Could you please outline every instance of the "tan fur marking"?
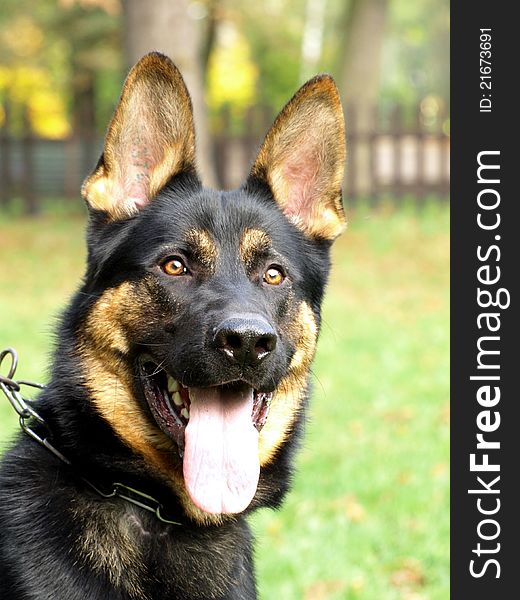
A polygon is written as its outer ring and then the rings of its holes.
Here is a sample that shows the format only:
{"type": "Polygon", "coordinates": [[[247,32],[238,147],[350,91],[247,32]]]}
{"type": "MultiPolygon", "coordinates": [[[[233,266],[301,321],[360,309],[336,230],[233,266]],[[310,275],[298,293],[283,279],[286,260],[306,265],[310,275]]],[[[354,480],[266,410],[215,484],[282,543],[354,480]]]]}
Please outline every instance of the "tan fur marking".
{"type": "MultiPolygon", "coordinates": [[[[125,282],[121,286],[106,291],[92,308],[86,324],[84,339],[79,349],[83,359],[85,381],[92,395],[94,405],[124,443],[145,460],[172,488],[178,495],[187,514],[201,524],[221,524],[222,517],[203,512],[192,503],[186,491],[180,462],[176,458],[175,444],[164,433],[147,418],[134,396],[134,375],[124,355],[128,350],[128,332],[148,324],[146,305],[139,301],[145,296],[133,283],[125,282]]],[[[269,463],[285,439],[300,410],[309,370],[315,352],[317,335],[317,325],[311,307],[303,301],[288,329],[297,350],[292,358],[287,375],[281,382],[273,397],[269,417],[259,436],[259,455],[261,466],[269,463]]]]}
{"type": "Polygon", "coordinates": [[[175,458],[177,454],[175,443],[149,420],[136,400],[134,390],[134,375],[124,355],[128,350],[128,334],[150,323],[143,289],[126,281],[118,287],[107,290],[98,300],[92,309],[86,323],[84,337],[78,349],[83,359],[85,382],[92,395],[94,405],[100,414],[111,426],[120,439],[138,455],[144,458],[150,466],[179,496],[187,514],[201,524],[221,524],[221,516],[203,512],[192,503],[185,488],[181,464],[175,458]]]}
{"type": "Polygon", "coordinates": [[[73,510],[75,520],[82,520],[85,524],[81,536],[78,540],[79,552],[93,569],[106,575],[114,587],[123,590],[134,597],[144,600],[148,600],[148,596],[144,593],[141,584],[145,571],[137,532],[131,521],[131,514],[103,503],[99,508],[90,504],[88,512],[77,509],[73,510]]]}
{"type": "Polygon", "coordinates": [[[268,419],[259,436],[259,454],[261,466],[270,462],[278,449],[286,439],[287,435],[299,412],[305,391],[308,372],[316,349],[317,333],[317,324],[311,308],[307,303],[302,302],[296,318],[293,323],[291,332],[297,349],[291,361],[286,377],[282,380],[273,397],[268,419]]]}
{"type": "Polygon", "coordinates": [[[280,113],[267,135],[250,174],[267,182],[281,208],[299,228],[312,237],[333,239],[345,229],[345,220],[341,197],[341,192],[346,154],[344,120],[338,91],[331,77],[325,75],[314,78],[302,87],[280,113]]]}
{"type": "Polygon", "coordinates": [[[267,252],[271,245],[271,240],[266,232],[258,229],[248,228],[244,232],[240,241],[239,251],[243,262],[249,267],[252,263],[256,255],[263,252],[267,252]]]}
{"type": "Polygon", "coordinates": [[[217,247],[214,241],[210,235],[206,230],[198,229],[192,229],[187,232],[186,238],[188,242],[192,246],[197,259],[207,268],[212,272],[214,271],[218,255],[217,247]]]}
{"type": "Polygon", "coordinates": [[[132,293],[132,287],[130,283],[125,282],[121,286],[109,290],[103,294],[96,304],[96,308],[92,312],[87,322],[86,332],[88,336],[95,340],[96,345],[101,346],[106,350],[117,351],[125,355],[128,351],[128,342],[122,326],[121,315],[124,310],[130,307],[128,301],[132,293]]]}

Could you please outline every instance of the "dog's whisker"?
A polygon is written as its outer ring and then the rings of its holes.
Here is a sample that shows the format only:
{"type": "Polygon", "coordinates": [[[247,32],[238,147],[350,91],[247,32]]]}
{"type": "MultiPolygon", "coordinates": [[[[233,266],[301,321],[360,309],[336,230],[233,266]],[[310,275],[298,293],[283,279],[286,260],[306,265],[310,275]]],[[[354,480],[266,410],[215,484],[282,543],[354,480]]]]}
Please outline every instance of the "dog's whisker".
{"type": "Polygon", "coordinates": [[[157,364],[155,369],[154,370],[149,376],[152,377],[164,370],[163,367],[166,361],[164,360],[160,362],[162,363],[157,364]]]}
{"type": "Polygon", "coordinates": [[[309,371],[310,376],[316,381],[320,388],[324,396],[326,395],[325,388],[322,382],[315,371],[311,368],[309,371]]]}

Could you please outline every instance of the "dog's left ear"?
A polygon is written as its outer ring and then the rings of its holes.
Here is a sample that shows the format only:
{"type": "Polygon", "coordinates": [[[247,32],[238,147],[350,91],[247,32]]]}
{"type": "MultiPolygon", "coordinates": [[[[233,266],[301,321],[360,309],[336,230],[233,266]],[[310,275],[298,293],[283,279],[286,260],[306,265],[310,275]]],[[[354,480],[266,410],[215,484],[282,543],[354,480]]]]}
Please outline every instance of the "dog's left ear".
{"type": "Polygon", "coordinates": [[[333,79],[328,75],[320,75],[307,82],[281,111],[267,135],[251,171],[250,178],[258,179],[268,184],[276,201],[283,211],[300,229],[313,238],[332,240],[340,234],[346,223],[342,203],[341,191],[346,153],[344,119],[338,91],[333,79]]]}
{"type": "Polygon", "coordinates": [[[90,207],[106,212],[111,219],[122,219],[133,215],[150,202],[171,177],[182,172],[195,172],[195,139],[191,101],[185,84],[178,70],[169,58],[155,51],[143,57],[131,70],[125,82],[120,100],[107,132],[103,153],[95,170],[83,184],[82,193],[90,207]]]}

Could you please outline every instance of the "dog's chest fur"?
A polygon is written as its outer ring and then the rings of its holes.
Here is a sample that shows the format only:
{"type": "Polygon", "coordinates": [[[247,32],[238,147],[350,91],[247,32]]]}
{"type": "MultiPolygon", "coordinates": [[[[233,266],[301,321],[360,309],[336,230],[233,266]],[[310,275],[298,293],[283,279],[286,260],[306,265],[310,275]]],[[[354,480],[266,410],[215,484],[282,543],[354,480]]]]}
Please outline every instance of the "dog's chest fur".
{"type": "Polygon", "coordinates": [[[249,535],[244,537],[243,544],[237,543],[237,533],[241,534],[240,528],[234,525],[228,532],[220,528],[217,534],[205,539],[203,544],[198,544],[191,531],[187,532],[174,525],[165,527],[157,523],[153,518],[130,506],[97,504],[94,509],[91,502],[75,510],[74,518],[83,521],[82,531],[75,543],[78,553],[92,570],[108,580],[111,586],[139,600],[155,600],[180,597],[198,598],[202,589],[208,598],[225,598],[227,591],[238,583],[236,562],[248,555],[249,535]]]}

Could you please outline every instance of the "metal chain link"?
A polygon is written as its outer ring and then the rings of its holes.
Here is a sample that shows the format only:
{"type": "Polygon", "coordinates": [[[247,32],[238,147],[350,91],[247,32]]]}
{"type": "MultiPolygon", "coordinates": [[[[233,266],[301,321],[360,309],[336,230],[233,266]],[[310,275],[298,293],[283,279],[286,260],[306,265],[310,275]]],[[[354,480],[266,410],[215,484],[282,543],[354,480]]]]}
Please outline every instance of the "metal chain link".
{"type": "MultiPolygon", "coordinates": [[[[6,348],[0,354],[0,388],[19,417],[19,423],[22,430],[30,437],[41,445],[68,466],[72,466],[71,461],[67,458],[51,443],[52,433],[47,423],[29,403],[30,401],[23,397],[21,390],[22,386],[27,386],[39,389],[45,389],[44,385],[30,381],[14,379],[18,363],[18,354],[14,348],[6,348]],[[31,421],[36,421],[47,432],[43,437],[34,430],[31,421]],[[11,363],[6,375],[2,375],[2,363],[10,356],[11,363]]],[[[104,492],[96,485],[84,477],[80,477],[86,484],[99,495],[105,499],[118,497],[130,503],[155,514],[158,520],[166,524],[181,525],[181,523],[167,519],[162,516],[163,507],[157,500],[147,494],[118,482],[113,482],[111,492],[104,492]]]]}

